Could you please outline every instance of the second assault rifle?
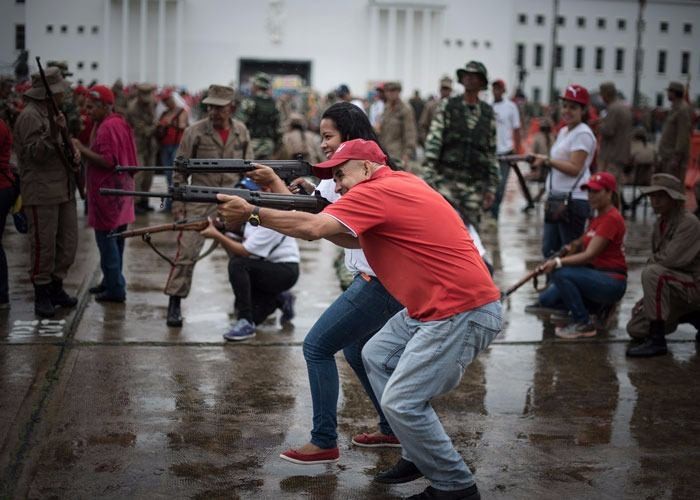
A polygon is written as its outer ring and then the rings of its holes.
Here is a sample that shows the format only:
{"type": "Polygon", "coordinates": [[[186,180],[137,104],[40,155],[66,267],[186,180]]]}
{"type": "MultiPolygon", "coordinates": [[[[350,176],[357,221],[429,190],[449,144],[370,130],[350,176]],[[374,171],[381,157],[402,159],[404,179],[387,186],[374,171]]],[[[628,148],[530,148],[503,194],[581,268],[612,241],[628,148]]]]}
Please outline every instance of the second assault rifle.
{"type": "Polygon", "coordinates": [[[168,192],[143,192],[104,188],[100,188],[100,195],[107,195],[145,197],[151,197],[164,199],[169,198],[175,201],[198,203],[218,203],[217,194],[222,194],[241,197],[249,203],[260,207],[284,210],[296,210],[314,213],[320,212],[330,203],[324,198],[314,195],[300,195],[271,193],[235,188],[229,188],[191,185],[176,185],[168,188],[168,192]]]}
{"type": "Polygon", "coordinates": [[[525,210],[527,210],[534,207],[534,201],[526,183],[526,181],[517,163],[520,161],[531,163],[534,161],[534,155],[502,155],[497,156],[498,162],[507,162],[514,171],[518,179],[519,184],[528,204],[525,210]]]}
{"type": "Polygon", "coordinates": [[[297,178],[312,175],[312,165],[308,162],[301,159],[287,160],[265,160],[223,159],[214,158],[208,159],[197,158],[193,159],[187,159],[183,157],[179,157],[174,160],[173,166],[121,166],[116,168],[115,172],[133,172],[146,171],[161,172],[170,171],[179,172],[187,176],[196,173],[238,173],[242,174],[254,170],[253,163],[260,163],[272,168],[278,176],[287,182],[297,178]]]}

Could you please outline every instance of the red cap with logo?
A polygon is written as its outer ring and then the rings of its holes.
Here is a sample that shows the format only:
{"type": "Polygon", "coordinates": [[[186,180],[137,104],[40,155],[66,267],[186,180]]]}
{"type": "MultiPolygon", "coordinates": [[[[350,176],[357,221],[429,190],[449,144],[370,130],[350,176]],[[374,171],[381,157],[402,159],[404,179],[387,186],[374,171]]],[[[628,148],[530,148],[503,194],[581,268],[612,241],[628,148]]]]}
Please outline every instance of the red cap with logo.
{"type": "Polygon", "coordinates": [[[114,103],[114,95],[112,91],[107,87],[103,85],[95,85],[89,88],[89,94],[92,99],[101,101],[101,102],[106,104],[113,105],[114,103]]]}
{"type": "Polygon", "coordinates": [[[332,178],[332,168],[351,160],[367,160],[375,163],[386,164],[388,158],[375,141],[368,141],[361,139],[354,139],[340,144],[338,148],[330,159],[314,166],[314,174],[320,179],[328,179],[332,178]]]}
{"type": "Polygon", "coordinates": [[[566,87],[564,95],[561,96],[560,99],[575,102],[580,104],[583,106],[587,106],[589,103],[589,94],[586,88],[577,84],[573,84],[566,87]]]}
{"type": "Polygon", "coordinates": [[[607,172],[600,172],[594,174],[589,178],[588,182],[582,185],[580,189],[586,190],[599,191],[604,189],[610,191],[616,191],[616,178],[611,174],[607,172]]]}

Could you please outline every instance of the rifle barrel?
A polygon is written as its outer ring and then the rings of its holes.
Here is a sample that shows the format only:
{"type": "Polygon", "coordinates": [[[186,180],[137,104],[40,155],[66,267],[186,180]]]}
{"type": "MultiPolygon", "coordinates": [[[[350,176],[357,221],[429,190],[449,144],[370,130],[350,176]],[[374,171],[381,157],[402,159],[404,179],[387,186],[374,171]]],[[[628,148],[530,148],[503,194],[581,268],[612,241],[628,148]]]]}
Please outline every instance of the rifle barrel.
{"type": "Polygon", "coordinates": [[[130,196],[143,197],[147,197],[168,198],[172,196],[170,193],[133,191],[124,190],[108,188],[100,188],[100,194],[103,195],[130,196]]]}

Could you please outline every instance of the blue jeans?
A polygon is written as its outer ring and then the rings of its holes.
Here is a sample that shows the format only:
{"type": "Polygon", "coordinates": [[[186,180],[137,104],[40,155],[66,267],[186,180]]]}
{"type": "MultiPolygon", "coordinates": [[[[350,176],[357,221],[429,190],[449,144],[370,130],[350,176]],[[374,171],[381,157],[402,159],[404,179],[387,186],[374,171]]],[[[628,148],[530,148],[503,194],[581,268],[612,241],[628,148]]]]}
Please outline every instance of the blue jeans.
{"type": "MultiPolygon", "coordinates": [[[[172,166],[174,162],[176,152],[179,146],[177,145],[165,145],[160,147],[160,162],[162,166],[172,166]]],[[[171,169],[165,172],[168,187],[172,186],[172,181],[173,173],[171,169]]],[[[172,200],[169,198],[167,198],[164,203],[164,207],[166,211],[171,211],[172,200]]]]}
{"type": "Polygon", "coordinates": [[[372,278],[369,282],[357,274],[349,288],[341,294],[321,316],[311,329],[304,340],[303,351],[307,366],[313,406],[313,428],[311,432],[311,443],[322,448],[334,448],[337,444],[337,405],[339,390],[339,379],[334,355],[342,349],[348,361],[360,380],[379,415],[380,421],[380,428],[385,435],[393,433],[383,414],[378,400],[367,377],[360,354],[364,345],[402,306],[390,295],[376,278],[372,278]]]}
{"type": "Polygon", "coordinates": [[[116,298],[123,298],[126,294],[126,284],[125,279],[122,273],[124,242],[124,238],[107,238],[111,232],[121,232],[127,229],[127,225],[123,225],[111,231],[95,230],[95,236],[100,255],[100,264],[103,275],[102,283],[108,296],[116,298]]]}
{"type": "Polygon", "coordinates": [[[410,318],[405,308],[399,312],[368,342],[363,351],[363,358],[368,375],[376,394],[381,394],[381,406],[402,446],[402,456],[415,464],[435,488],[443,490],[456,490],[470,487],[475,482],[472,473],[452,444],[429,401],[435,397],[448,392],[458,385],[466,368],[492,341],[501,330],[502,316],[500,300],[459,314],[443,320],[423,322],[410,318]]]}
{"type": "Polygon", "coordinates": [[[621,299],[626,290],[626,280],[616,278],[614,274],[587,267],[567,266],[556,270],[552,273],[550,285],[540,295],[539,300],[540,304],[546,307],[559,307],[563,305],[567,310],[571,311],[574,322],[579,323],[588,323],[590,319],[588,305],[589,307],[613,304],[621,299]]]}
{"type": "Polygon", "coordinates": [[[583,233],[586,221],[590,214],[590,207],[587,200],[583,200],[573,199],[570,206],[570,211],[569,222],[559,223],[544,223],[543,245],[542,249],[544,257],[548,258],[558,251],[561,247],[580,237],[583,233]]]}

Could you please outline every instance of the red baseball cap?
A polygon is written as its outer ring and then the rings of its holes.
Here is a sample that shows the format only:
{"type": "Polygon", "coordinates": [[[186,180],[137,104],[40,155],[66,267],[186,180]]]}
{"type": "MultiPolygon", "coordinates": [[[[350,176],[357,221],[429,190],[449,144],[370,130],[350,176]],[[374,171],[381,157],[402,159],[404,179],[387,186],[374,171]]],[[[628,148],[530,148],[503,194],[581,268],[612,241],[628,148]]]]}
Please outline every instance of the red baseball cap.
{"type": "Polygon", "coordinates": [[[504,89],[505,89],[506,86],[504,80],[500,79],[497,79],[492,82],[492,86],[498,86],[504,89]]]}
{"type": "Polygon", "coordinates": [[[92,99],[101,101],[101,102],[106,104],[113,105],[114,103],[114,95],[112,91],[107,87],[103,85],[95,85],[89,88],[89,95],[92,99]]]}
{"type": "Polygon", "coordinates": [[[89,93],[87,89],[87,88],[82,85],[79,85],[75,87],[74,91],[76,95],[88,95],[89,93]]]}
{"type": "Polygon", "coordinates": [[[611,174],[607,172],[600,172],[594,174],[589,178],[588,182],[582,185],[580,189],[586,190],[599,191],[605,189],[611,191],[616,191],[616,178],[611,174]]]}
{"type": "Polygon", "coordinates": [[[580,104],[583,106],[587,106],[589,103],[589,94],[586,88],[577,84],[573,84],[566,87],[564,95],[561,96],[560,99],[575,102],[580,104]]]}
{"type": "Polygon", "coordinates": [[[314,174],[320,179],[328,179],[332,178],[332,168],[351,160],[367,160],[375,163],[386,164],[387,160],[387,156],[381,149],[376,142],[359,139],[354,139],[340,144],[338,148],[330,159],[314,166],[314,174]]]}

